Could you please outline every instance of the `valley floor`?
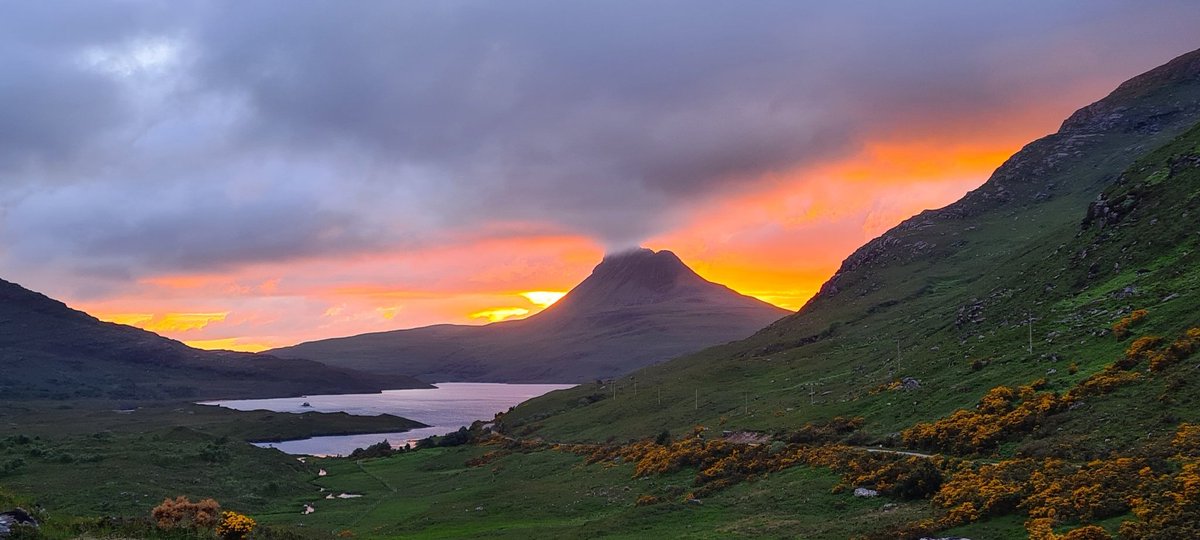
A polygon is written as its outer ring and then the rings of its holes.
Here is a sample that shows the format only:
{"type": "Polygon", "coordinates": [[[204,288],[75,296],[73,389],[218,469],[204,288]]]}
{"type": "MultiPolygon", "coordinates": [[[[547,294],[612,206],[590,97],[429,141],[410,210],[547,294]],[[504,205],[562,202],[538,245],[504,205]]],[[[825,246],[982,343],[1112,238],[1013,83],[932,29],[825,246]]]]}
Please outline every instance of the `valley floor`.
{"type": "Polygon", "coordinates": [[[503,538],[724,538],[728,537],[842,539],[928,516],[928,502],[899,503],[883,498],[857,498],[848,492],[832,493],[839,476],[823,468],[797,467],[776,473],[763,480],[742,483],[697,502],[685,502],[684,497],[691,488],[694,470],[647,478],[633,478],[633,464],[585,464],[582,457],[553,449],[513,454],[473,467],[466,463],[491,451],[486,447],[432,448],[388,458],[355,462],[344,460],[317,461],[329,474],[314,481],[329,494],[354,493],[364,497],[348,499],[300,498],[293,501],[295,509],[310,503],[317,511],[303,516],[299,511],[259,516],[263,522],[339,532],[349,531],[357,538],[453,538],[476,537],[503,538]],[[673,499],[639,507],[638,498],[649,493],[679,493],[673,499]]]}

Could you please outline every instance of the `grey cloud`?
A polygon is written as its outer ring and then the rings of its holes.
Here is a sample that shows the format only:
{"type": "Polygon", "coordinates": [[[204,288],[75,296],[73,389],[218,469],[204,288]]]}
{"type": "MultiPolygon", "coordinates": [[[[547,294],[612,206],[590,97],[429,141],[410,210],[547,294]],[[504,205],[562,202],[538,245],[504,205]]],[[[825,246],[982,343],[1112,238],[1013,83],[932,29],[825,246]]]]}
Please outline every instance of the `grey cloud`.
{"type": "Polygon", "coordinates": [[[1200,14],[1186,1],[1068,3],[1027,1],[987,4],[951,1],[881,2],[296,2],[7,4],[0,19],[0,234],[0,269],[55,268],[113,275],[219,268],[246,262],[421,245],[523,221],[588,235],[611,246],[625,246],[664,229],[699,201],[744,189],[765,174],[847,154],[874,132],[902,130],[909,123],[1010,106],[1092,76],[1115,82],[1194,47],[1200,14]],[[88,51],[127,56],[143,43],[174,46],[172,61],[141,73],[112,73],[80,61],[88,51]],[[1054,50],[1085,51],[1059,58],[1054,50]]]}
{"type": "Polygon", "coordinates": [[[66,187],[29,197],[7,214],[9,226],[25,234],[11,237],[9,247],[22,254],[29,263],[51,265],[80,258],[94,265],[154,271],[205,270],[251,260],[270,260],[317,253],[353,252],[371,246],[372,237],[353,216],[322,207],[312,199],[285,194],[241,202],[217,189],[148,188],[135,194],[128,192],[115,194],[96,185],[66,187]]]}

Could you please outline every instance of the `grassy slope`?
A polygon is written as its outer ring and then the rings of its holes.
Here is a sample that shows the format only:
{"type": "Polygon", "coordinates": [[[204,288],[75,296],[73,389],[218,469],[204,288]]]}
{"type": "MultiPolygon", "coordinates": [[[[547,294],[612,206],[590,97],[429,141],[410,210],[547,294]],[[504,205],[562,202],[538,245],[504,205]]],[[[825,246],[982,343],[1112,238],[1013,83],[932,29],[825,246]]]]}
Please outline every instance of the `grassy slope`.
{"type": "Polygon", "coordinates": [[[766,538],[844,539],[851,535],[923,516],[927,509],[924,503],[903,504],[883,510],[885,501],[829,493],[838,478],[824,470],[797,468],[726,490],[698,505],[679,503],[678,487],[691,485],[690,472],[635,481],[631,466],[583,465],[581,457],[552,451],[510,455],[483,467],[465,467],[466,459],[482,454],[486,448],[433,449],[359,464],[343,460],[317,462],[330,472],[317,483],[335,493],[346,492],[365,495],[359,499],[302,501],[314,503],[318,511],[305,517],[293,513],[259,516],[264,522],[333,531],[349,529],[358,537],[493,538],[644,538],[658,536],[674,538],[721,538],[733,535],[766,538]],[[642,494],[662,495],[672,501],[639,508],[633,503],[642,494]],[[846,519],[830,520],[830,515],[841,515],[846,519]]]}
{"type": "MultiPolygon", "coordinates": [[[[1172,81],[1168,76],[1121,87],[1111,99],[1122,104],[1125,119],[1109,127],[1112,108],[1096,107],[1061,134],[1033,144],[998,172],[994,180],[951,209],[921,215],[855,254],[825,293],[802,312],[738,343],[722,346],[641,371],[620,380],[617,390],[586,385],[524,404],[504,418],[506,428],[560,441],[642,437],[699,423],[727,428],[785,429],[837,415],[864,416],[877,438],[971,404],[989,387],[1048,377],[1052,388],[1064,389],[1118,357],[1126,343],[1106,334],[1108,326],[1129,309],[1149,308],[1151,317],[1135,332],[1171,335],[1200,322],[1194,310],[1200,279],[1197,228],[1200,205],[1200,128],[1162,146],[1200,121],[1200,78],[1172,81]],[[1120,208],[1121,218],[1083,226],[1089,203],[1101,192],[1120,208]],[[921,379],[920,390],[871,393],[870,389],[903,375],[921,379]],[[1033,315],[1034,352],[1025,351],[1028,313],[1033,315]]],[[[0,484],[28,494],[45,474],[57,479],[46,496],[60,508],[93,513],[98,496],[129,491],[148,497],[110,497],[125,509],[143,512],[151,490],[218,495],[265,522],[330,533],[350,528],[358,537],[693,537],[774,537],[841,538],[918,518],[931,511],[927,502],[907,503],[885,512],[886,501],[829,493],[836,477],[824,470],[798,467],[718,492],[699,505],[672,502],[648,507],[633,506],[638,494],[676,496],[691,483],[690,471],[635,481],[630,466],[583,465],[581,458],[552,451],[510,455],[481,468],[464,465],[487,448],[433,449],[360,464],[344,460],[319,460],[331,475],[316,479],[311,468],[274,453],[236,446],[221,466],[200,464],[198,448],[213,442],[213,435],[182,429],[149,434],[117,433],[121,458],[82,475],[76,485],[102,487],[71,492],[65,479],[85,467],[55,468],[50,451],[0,484]],[[325,500],[309,481],[331,490],[364,494],[359,499],[325,500]],[[302,503],[316,503],[316,514],[298,515],[302,503]],[[125,490],[141,476],[154,479],[125,490]]],[[[1165,436],[1180,420],[1200,416],[1194,360],[1058,416],[1043,431],[1002,448],[1006,454],[1041,445],[1083,457],[1165,436]]],[[[1024,538],[1021,519],[1009,516],[946,532],[977,538],[1024,538]]],[[[103,438],[67,440],[74,456],[106,453],[103,438]]]]}
{"type": "MultiPolygon", "coordinates": [[[[1142,331],[1172,335],[1199,322],[1193,310],[1200,278],[1195,246],[1200,210],[1193,207],[1199,181],[1190,167],[1162,177],[1119,228],[1081,228],[1089,204],[1102,190],[1122,190],[1167,167],[1172,155],[1196,151],[1196,132],[1136,164],[1137,160],[1195,124],[1200,96],[1200,77],[1192,67],[1183,74],[1158,72],[1136,79],[1064,125],[1064,131],[1030,145],[997,172],[990,182],[952,207],[919,215],[854,254],[828,288],[802,311],[741,342],[715,348],[642,370],[618,381],[617,392],[589,384],[522,404],[504,420],[508,429],[553,440],[597,440],[645,437],[664,429],[679,430],[694,424],[753,429],[785,429],[838,415],[865,416],[868,430],[881,439],[903,428],[971,404],[990,387],[1048,377],[1052,388],[1066,388],[1119,356],[1124,344],[1103,333],[1122,314],[1133,308],[1149,308],[1152,315],[1142,331]],[[921,380],[920,391],[870,393],[871,388],[907,375],[921,380]],[[1034,351],[1026,352],[1029,316],[1033,319],[1034,351]],[[1114,126],[1105,123],[1113,109],[1124,113],[1114,126]],[[1077,375],[1067,372],[1071,362],[1080,366],[1077,375]],[[975,360],[987,367],[971,369],[975,360]]],[[[1067,414],[1057,436],[1086,453],[1097,453],[1147,435],[1142,425],[1173,427],[1172,418],[1197,413],[1188,390],[1169,408],[1158,403],[1164,377],[1067,414]]],[[[1196,65],[1199,53],[1186,60],[1196,65]]]]}
{"type": "MultiPolygon", "coordinates": [[[[274,450],[260,449],[243,441],[252,440],[301,438],[318,434],[396,431],[414,427],[415,422],[392,416],[361,417],[321,413],[285,414],[262,411],[243,412],[199,405],[169,404],[146,407],[128,414],[84,405],[19,402],[0,406],[0,487],[28,505],[45,508],[59,524],[80,516],[147,516],[151,508],[167,497],[215,498],[227,507],[250,513],[296,511],[291,499],[315,493],[317,488],[309,482],[317,476],[317,468],[274,450]],[[9,471],[5,466],[15,460],[22,464],[9,471]]],[[[0,496],[0,507],[14,504],[0,496]]]]}
{"type": "MultiPolygon", "coordinates": [[[[587,385],[521,405],[504,420],[512,431],[530,430],[551,440],[596,440],[639,437],[700,423],[728,428],[787,429],[807,420],[862,414],[878,437],[967,405],[992,386],[1048,377],[1052,388],[1063,390],[1117,358],[1130,340],[1117,340],[1106,329],[1132,308],[1149,308],[1151,315],[1134,333],[1172,336],[1200,321],[1193,308],[1200,285],[1197,215],[1200,210],[1200,126],[1158,149],[1108,166],[1126,169],[1120,176],[1105,168],[1088,174],[1108,202],[1122,206],[1120,219],[1082,225],[1095,191],[1063,192],[1050,199],[916,230],[922,236],[966,236],[975,252],[948,251],[935,257],[872,268],[860,281],[894,283],[779,324],[746,341],[713,349],[623,378],[614,399],[609,388],[587,385]],[[923,382],[921,390],[869,393],[870,388],[899,376],[915,376],[923,382]],[[1034,315],[1034,353],[1027,352],[1026,308],[1034,315]],[[958,317],[960,307],[978,305],[982,317],[958,317]],[[824,334],[816,341],[780,349],[777,344],[824,334]],[[895,364],[895,339],[900,339],[901,363],[895,364]],[[810,396],[805,382],[821,381],[810,396]],[[970,366],[976,358],[987,363],[977,370],[970,366]]],[[[327,462],[331,474],[317,482],[336,492],[363,493],[360,499],[317,501],[318,512],[309,516],[267,515],[265,521],[335,531],[348,528],[361,537],[629,537],[767,537],[845,538],[922,517],[932,510],[926,502],[906,503],[884,512],[885,501],[829,493],[837,478],[823,469],[798,467],[716,493],[699,505],[679,504],[677,492],[690,486],[692,472],[633,480],[631,466],[583,465],[580,458],[551,451],[511,455],[482,468],[466,468],[464,462],[487,448],[434,449],[360,464],[345,461],[327,462]],[[673,501],[648,507],[633,506],[640,494],[662,495],[673,501]]],[[[1005,446],[1000,453],[1048,451],[1081,459],[1168,436],[1180,420],[1200,416],[1194,360],[1055,416],[1040,432],[1005,446]]],[[[1006,516],[946,531],[944,535],[994,539],[1025,538],[1022,516],[1006,516]]],[[[1122,155],[1107,144],[1097,151],[1109,157],[1122,155]]],[[[1113,530],[1123,517],[1101,523],[1113,530]]]]}

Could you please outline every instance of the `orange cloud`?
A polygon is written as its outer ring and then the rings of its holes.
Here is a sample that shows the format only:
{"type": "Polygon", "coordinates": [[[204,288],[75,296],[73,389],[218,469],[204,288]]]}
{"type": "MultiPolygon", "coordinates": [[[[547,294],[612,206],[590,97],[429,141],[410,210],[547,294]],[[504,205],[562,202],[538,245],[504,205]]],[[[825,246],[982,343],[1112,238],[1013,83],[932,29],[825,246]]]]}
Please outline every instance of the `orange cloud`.
{"type": "MultiPolygon", "coordinates": [[[[539,234],[539,227],[517,225],[502,227],[494,235],[412,249],[248,265],[220,274],[158,276],[144,281],[128,294],[80,307],[110,320],[136,325],[203,347],[253,351],[307,340],[444,323],[475,324],[527,317],[554,303],[568,289],[584,278],[604,253],[594,240],[580,236],[539,234]]],[[[953,136],[939,136],[934,126],[907,138],[883,136],[864,142],[852,156],[809,167],[780,171],[746,184],[754,188],[695,204],[671,229],[643,243],[649,248],[674,250],[702,276],[787,309],[799,309],[852,251],[866,241],[922,209],[944,206],[984,181],[994,168],[1034,134],[1005,130],[1002,136],[986,132],[952,131],[953,136]]]]}
{"type": "Polygon", "coordinates": [[[393,306],[391,307],[382,307],[376,308],[376,312],[380,314],[384,319],[390,320],[394,319],[396,315],[402,308],[397,306],[393,306]]]}
{"type": "Polygon", "coordinates": [[[516,307],[507,307],[505,308],[497,308],[480,311],[470,314],[470,317],[474,319],[485,319],[491,322],[495,322],[527,316],[531,312],[528,309],[516,307]]]}
{"type": "Polygon", "coordinates": [[[184,341],[185,344],[191,347],[209,350],[228,350],[244,352],[260,352],[280,346],[281,344],[250,341],[245,340],[241,338],[223,338],[219,339],[197,340],[184,341]]]}
{"type": "Polygon", "coordinates": [[[851,157],[822,165],[778,173],[760,180],[761,189],[714,200],[693,210],[691,220],[646,242],[650,248],[674,250],[702,276],[786,309],[799,309],[839,267],[842,260],[860,245],[920,211],[945,206],[979,185],[1030,136],[992,140],[979,136],[949,140],[936,138],[868,141],[851,157]]]}
{"type": "Polygon", "coordinates": [[[166,313],[159,315],[147,313],[93,313],[100,320],[139,327],[152,332],[166,334],[187,332],[202,329],[213,323],[225,321],[230,312],[216,312],[214,313],[166,313]]]}
{"type": "Polygon", "coordinates": [[[140,327],[154,318],[154,313],[93,313],[92,315],[103,321],[132,326],[140,327]]]}

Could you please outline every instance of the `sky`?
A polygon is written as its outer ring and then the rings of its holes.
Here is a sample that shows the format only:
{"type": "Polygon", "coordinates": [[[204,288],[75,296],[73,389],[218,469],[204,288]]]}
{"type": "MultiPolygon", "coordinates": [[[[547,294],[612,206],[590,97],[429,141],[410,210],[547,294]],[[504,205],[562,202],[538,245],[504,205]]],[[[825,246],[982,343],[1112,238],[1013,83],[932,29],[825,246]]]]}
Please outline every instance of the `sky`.
{"type": "Polygon", "coordinates": [[[140,326],[200,347],[257,350],[313,339],[441,323],[479,324],[536,313],[585,277],[604,254],[640,246],[674,251],[704,277],[789,309],[798,309],[858,246],[923,209],[942,207],[981,184],[1005,158],[1126,79],[1200,46],[1200,11],[1193,0],[835,1],[510,1],[213,2],[129,1],[6,2],[0,8],[0,276],[105,319],[140,326]]]}

